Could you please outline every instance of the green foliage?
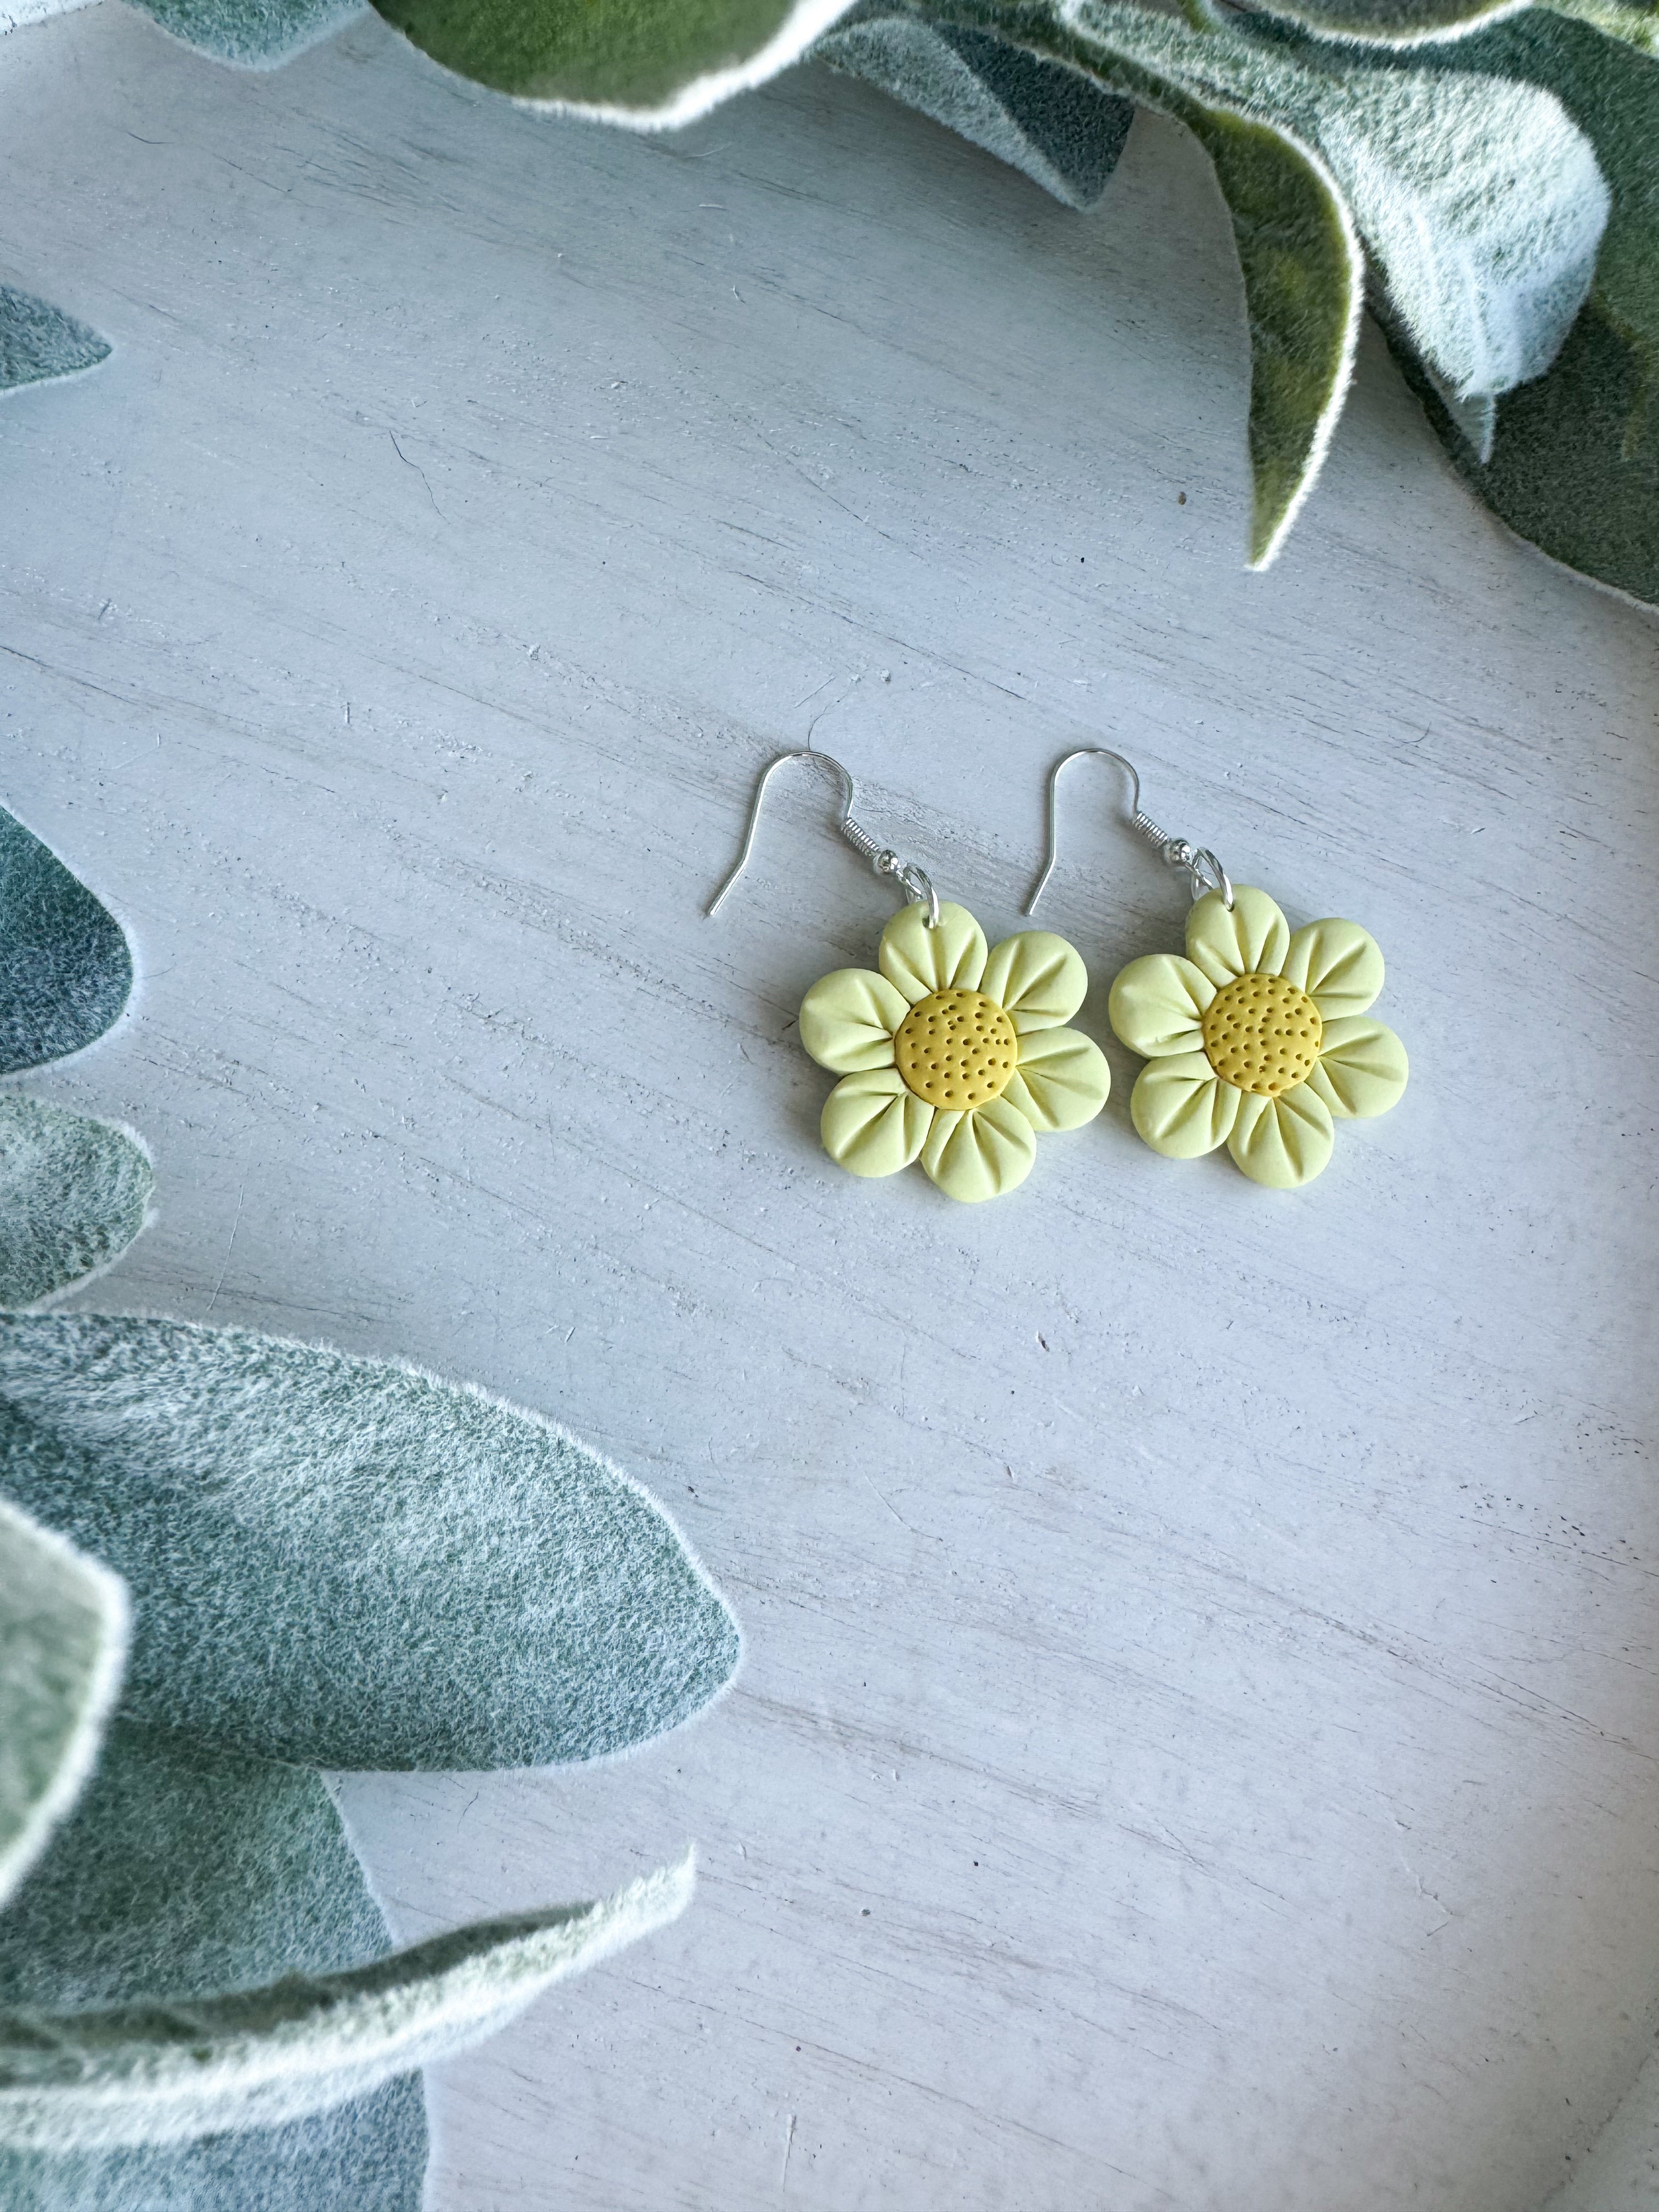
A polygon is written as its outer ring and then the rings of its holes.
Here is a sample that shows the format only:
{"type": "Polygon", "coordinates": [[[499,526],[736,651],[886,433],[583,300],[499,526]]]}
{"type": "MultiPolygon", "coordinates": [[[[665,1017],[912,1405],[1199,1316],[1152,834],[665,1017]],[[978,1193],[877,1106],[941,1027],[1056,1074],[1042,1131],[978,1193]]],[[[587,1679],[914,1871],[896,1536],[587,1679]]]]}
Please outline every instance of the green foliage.
{"type": "Polygon", "coordinates": [[[678,1917],[690,1899],[694,1880],[690,1861],[648,1876],[605,1900],[474,1924],[339,1974],[291,1975],[264,1987],[206,1999],[140,2002],[74,2013],[19,2007],[0,2014],[0,2142],[29,2151],[180,2142],[221,2130],[269,2127],[363,2095],[408,2069],[465,2048],[501,2029],[552,1984],[580,1972],[678,1917]]]}
{"type": "Polygon", "coordinates": [[[0,1308],[23,1307],[51,1297],[111,1265],[144,1228],[153,1193],[154,1176],[147,1152],[131,1132],[11,1091],[0,1091],[0,1308]]]}
{"type": "Polygon", "coordinates": [[[1133,112],[1129,101],[1112,96],[1081,72],[1043,59],[982,31],[931,22],[888,0],[866,0],[814,48],[815,56],[865,79],[1021,171],[1066,204],[1085,209],[1098,200],[1120,156],[1133,112]]]}
{"type": "Polygon", "coordinates": [[[1610,37],[1620,39],[1649,55],[1659,57],[1659,0],[1540,0],[1540,4],[1562,15],[1589,23],[1610,37]]]}
{"type": "Polygon", "coordinates": [[[1437,64],[1449,74],[1474,70],[1548,86],[1593,143],[1612,191],[1613,209],[1589,301],[1548,373],[1499,399],[1489,457],[1468,441],[1425,372],[1409,332],[1393,324],[1389,333],[1454,463],[1510,527],[1565,564],[1648,601],[1659,601],[1659,64],[1553,10],[1521,15],[1441,52],[1437,64]]]}
{"type": "Polygon", "coordinates": [[[166,31],[192,48],[232,65],[258,70],[276,68],[339,29],[347,21],[364,12],[364,0],[132,0],[166,31]]]}
{"type": "Polygon", "coordinates": [[[0,1502],[0,1902],[21,1879],[74,1800],[94,1760],[106,1717],[119,1684],[127,1636],[127,1600],[118,1580],[11,1506],[0,1502]]]}
{"type": "Polygon", "coordinates": [[[132,988],[131,957],[119,925],[46,846],[0,808],[0,1074],[30,1067],[79,1050],[104,1033],[119,1016],[132,988]]]}
{"type": "MultiPolygon", "coordinates": [[[[91,1784],[0,1923],[0,2007],[81,2008],[258,1985],[290,1971],[315,1973],[363,1964],[385,1950],[389,1936],[325,1788],[313,1773],[191,1747],[179,1738],[118,1720],[91,1784]]],[[[427,2150],[423,2100],[418,2081],[404,2076],[365,2098],[273,2130],[213,2136],[181,2144],[63,2152],[0,2149],[0,2202],[15,2212],[311,2212],[332,2204],[418,2212],[427,2150]]]]}
{"type": "Polygon", "coordinates": [[[72,374],[94,366],[109,356],[111,347],[95,331],[42,300],[9,286],[0,283],[0,390],[72,374]]]}
{"type": "Polygon", "coordinates": [[[580,1760],[636,1745],[690,1716],[730,1679],[740,1652],[737,1626],[666,1517],[645,1492],[542,1418],[415,1370],[238,1330],[140,1318],[55,1315],[0,1319],[0,1488],[126,1574],[134,1589],[135,1632],[125,1699],[135,1717],[253,1754],[331,1768],[486,1767],[580,1760]]]}
{"type": "Polygon", "coordinates": [[[521,98],[623,111],[643,121],[703,79],[740,72],[744,64],[775,46],[778,58],[765,74],[796,58],[806,40],[828,27],[839,9],[819,0],[374,0],[382,15],[435,60],[466,77],[521,98]]]}

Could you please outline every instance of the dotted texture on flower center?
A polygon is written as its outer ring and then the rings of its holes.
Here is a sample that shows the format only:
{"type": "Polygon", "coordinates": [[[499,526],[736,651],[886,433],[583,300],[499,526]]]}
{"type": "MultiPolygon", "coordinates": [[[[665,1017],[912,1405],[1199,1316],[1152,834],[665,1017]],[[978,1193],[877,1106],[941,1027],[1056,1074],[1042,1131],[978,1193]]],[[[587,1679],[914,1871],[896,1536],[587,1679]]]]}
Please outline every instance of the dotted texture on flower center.
{"type": "Polygon", "coordinates": [[[1018,1036],[1007,1015],[995,1001],[978,991],[956,988],[936,992],[913,1006],[894,1036],[896,1064],[905,1084],[916,1095],[937,1109],[957,1111],[979,1107],[1000,1096],[1013,1076],[1018,1062],[1018,1036]]]}
{"type": "Polygon", "coordinates": [[[1219,989],[1202,1018],[1203,1048],[1217,1074],[1242,1091],[1273,1097],[1304,1081],[1319,1060],[1323,1023],[1315,1003],[1306,993],[1281,976],[1251,973],[1237,978],[1219,989]]]}

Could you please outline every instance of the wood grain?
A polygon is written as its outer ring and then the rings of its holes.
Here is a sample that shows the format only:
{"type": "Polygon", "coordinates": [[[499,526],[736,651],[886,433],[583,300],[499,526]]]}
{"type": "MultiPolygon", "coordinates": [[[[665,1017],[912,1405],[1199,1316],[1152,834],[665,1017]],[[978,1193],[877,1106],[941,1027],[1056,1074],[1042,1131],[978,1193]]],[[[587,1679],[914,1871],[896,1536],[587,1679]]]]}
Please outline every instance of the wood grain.
{"type": "MultiPolygon", "coordinates": [[[[1100,210],[1085,219],[864,88],[808,70],[672,139],[556,126],[442,77],[371,21],[268,77],[219,71],[127,13],[97,6],[0,42],[9,157],[0,267],[117,340],[105,369],[0,409],[0,795],[110,898],[140,951],[137,1010],[112,1041],[34,1087],[139,1125],[156,1148],[162,1218],[95,1303],[239,1321],[418,1360],[550,1411],[655,1486],[740,1608],[750,1650],[738,1691],[705,1722],[623,1765],[555,1775],[347,1778],[343,1800],[400,1931],[607,1887],[696,1838],[703,1887],[688,1918],[435,2077],[434,2212],[706,2208],[1518,2212],[1572,2172],[1659,2028],[1654,1435],[1656,628],[1509,542],[1450,476],[1374,341],[1323,483],[1276,569],[1245,574],[1245,335],[1224,211],[1191,142],[1143,117],[1100,210]],[[1108,741],[1141,763],[1150,809],[1305,918],[1342,912],[1378,935],[1413,1087],[1387,1120],[1345,1128],[1324,1180],[1289,1199],[1147,1152],[1127,1126],[1128,1058],[1101,1123],[1050,1140],[1017,1200],[957,1210],[916,1176],[866,1187],[830,1170],[814,1137],[825,1083],[793,1037],[799,994],[827,966],[866,962],[891,901],[794,789],[719,922],[701,920],[763,759],[811,732],[863,779],[868,817],[1002,934],[1039,857],[1042,775],[1062,746],[1108,741]]],[[[1109,778],[1080,770],[1047,920],[1085,950],[1096,1036],[1116,964],[1179,939],[1180,890],[1117,826],[1109,778]]]]}

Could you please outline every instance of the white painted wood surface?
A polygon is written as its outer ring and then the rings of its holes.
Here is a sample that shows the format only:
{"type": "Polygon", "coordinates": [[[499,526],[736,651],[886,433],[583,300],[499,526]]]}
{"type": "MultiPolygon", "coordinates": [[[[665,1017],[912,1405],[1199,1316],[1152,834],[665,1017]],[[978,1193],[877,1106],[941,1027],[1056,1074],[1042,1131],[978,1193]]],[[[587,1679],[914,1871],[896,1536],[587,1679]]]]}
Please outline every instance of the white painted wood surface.
{"type": "MultiPolygon", "coordinates": [[[[135,1018],[40,1090],[140,1125],[157,1151],[162,1218],[95,1302],[248,1322],[419,1360],[553,1412],[656,1486],[737,1602],[750,1639],[744,1677],[712,1717],[628,1763],[554,1776],[350,1778],[343,1799],[401,1932],[606,1886],[697,1839],[704,1883],[689,1918],[434,2078],[434,2212],[704,2208],[1522,2212],[1572,2174],[1659,2027],[1654,1482],[1656,625],[1511,544],[1455,483],[1374,341],[1322,486],[1274,572],[1243,574],[1245,344],[1224,213],[1193,145],[1143,118],[1101,210],[1085,220],[864,89],[811,71],[666,141],[553,125],[441,77],[369,21],[273,76],[230,76],[102,7],[0,43],[8,156],[0,268],[115,338],[106,369],[0,407],[0,793],[118,908],[143,963],[135,1018]],[[866,781],[868,814],[1003,933],[1039,855],[1041,775],[1060,747],[1102,738],[1141,760],[1151,808],[1306,917],[1341,911],[1378,934],[1413,1088],[1298,1196],[1154,1158],[1127,1127],[1128,1059],[1102,1123],[1045,1145],[1016,1200],[957,1210],[919,1176],[863,1187],[816,1150],[823,1078],[793,1038],[799,994],[826,967],[867,960],[890,902],[799,788],[777,808],[752,878],[716,925],[701,921],[761,761],[812,730],[866,781]]],[[[1109,779],[1078,771],[1068,860],[1044,915],[1090,957],[1095,1035],[1116,963],[1179,939],[1180,891],[1115,824],[1109,779]]]]}

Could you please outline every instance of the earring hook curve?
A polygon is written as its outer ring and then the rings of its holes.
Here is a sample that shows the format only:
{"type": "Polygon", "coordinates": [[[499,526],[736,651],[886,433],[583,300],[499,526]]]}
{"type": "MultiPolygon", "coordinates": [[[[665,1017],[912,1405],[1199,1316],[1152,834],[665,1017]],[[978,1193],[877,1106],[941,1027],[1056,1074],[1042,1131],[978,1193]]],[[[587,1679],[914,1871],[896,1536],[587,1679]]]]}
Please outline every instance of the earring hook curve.
{"type": "Polygon", "coordinates": [[[939,899],[929,876],[917,866],[902,860],[892,849],[883,846],[852,817],[858,796],[851,772],[836,757],[810,746],[778,754],[763,769],[756,786],[737,861],[705,908],[705,918],[713,918],[745,870],[750,858],[765,795],[775,774],[796,761],[811,761],[832,771],[839,781],[841,805],[836,829],[859,854],[870,862],[875,873],[896,882],[913,901],[927,906],[926,927],[936,929],[939,924],[939,899]]]}
{"type": "Polygon", "coordinates": [[[1058,760],[1050,771],[1047,787],[1047,849],[1045,861],[1022,911],[1028,916],[1033,914],[1057,864],[1058,786],[1061,772],[1074,761],[1090,757],[1108,758],[1126,771],[1130,781],[1130,827],[1147,842],[1167,866],[1187,870],[1194,902],[1211,890],[1219,890],[1230,912],[1235,904],[1232,881],[1212,851],[1166,834],[1145,814],[1140,806],[1140,780],[1137,769],[1125,756],[1109,748],[1091,746],[1075,749],[1058,760]]]}

